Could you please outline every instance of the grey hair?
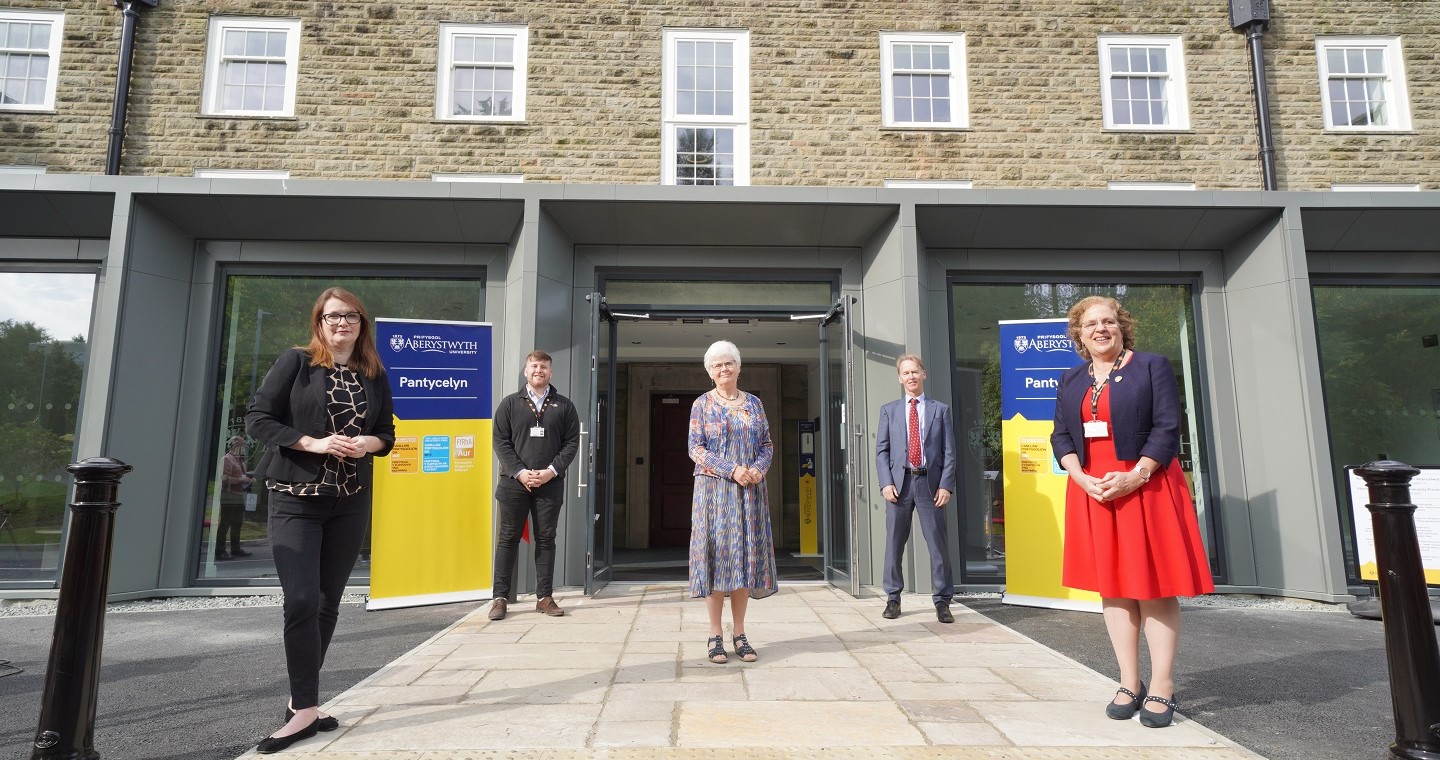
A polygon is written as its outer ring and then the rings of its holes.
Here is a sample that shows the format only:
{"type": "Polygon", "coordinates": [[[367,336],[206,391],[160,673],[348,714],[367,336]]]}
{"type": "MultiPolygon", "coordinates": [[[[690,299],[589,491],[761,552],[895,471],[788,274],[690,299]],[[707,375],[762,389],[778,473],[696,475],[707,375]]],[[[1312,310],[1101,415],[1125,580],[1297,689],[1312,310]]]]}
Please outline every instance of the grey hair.
{"type": "Polygon", "coordinates": [[[722,357],[731,358],[735,361],[737,369],[741,366],[741,357],[738,348],[731,341],[721,340],[713,343],[704,354],[703,365],[708,372],[711,364],[722,357]]]}

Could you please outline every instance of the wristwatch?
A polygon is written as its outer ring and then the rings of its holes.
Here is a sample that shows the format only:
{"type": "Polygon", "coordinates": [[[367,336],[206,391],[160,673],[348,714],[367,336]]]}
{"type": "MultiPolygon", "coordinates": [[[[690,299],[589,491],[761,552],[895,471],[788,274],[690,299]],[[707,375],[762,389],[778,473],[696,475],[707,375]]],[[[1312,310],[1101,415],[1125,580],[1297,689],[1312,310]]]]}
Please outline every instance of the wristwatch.
{"type": "Polygon", "coordinates": [[[1140,476],[1143,484],[1148,482],[1151,476],[1150,471],[1144,468],[1142,464],[1137,464],[1132,471],[1140,476]]]}

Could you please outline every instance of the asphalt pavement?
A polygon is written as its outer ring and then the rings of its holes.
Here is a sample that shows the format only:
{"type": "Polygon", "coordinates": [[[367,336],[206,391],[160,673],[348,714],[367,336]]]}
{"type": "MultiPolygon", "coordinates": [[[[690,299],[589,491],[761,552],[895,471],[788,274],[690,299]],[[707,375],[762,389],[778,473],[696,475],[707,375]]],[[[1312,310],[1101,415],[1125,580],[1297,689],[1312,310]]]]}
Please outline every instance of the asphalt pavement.
{"type": "MultiPolygon", "coordinates": [[[[1381,622],[1353,617],[1341,607],[1322,606],[1302,611],[1249,607],[1200,607],[1182,606],[1182,633],[1176,680],[1182,713],[1270,760],[1383,760],[1395,734],[1381,622]]],[[[1099,614],[1011,606],[994,599],[965,600],[967,606],[1110,677],[1119,677],[1114,657],[1099,614]]],[[[1148,658],[1142,657],[1142,672],[1148,672],[1148,658]]]]}
{"type": "MultiPolygon", "coordinates": [[[[1271,760],[1382,760],[1394,733],[1381,622],[1356,618],[1336,608],[1296,611],[1267,608],[1186,606],[1177,681],[1183,714],[1271,760]]],[[[95,748],[107,759],[201,760],[235,758],[280,725],[286,690],[278,606],[112,613],[107,616],[95,748]]],[[[366,613],[358,604],[345,605],[322,681],[322,702],[334,697],[475,609],[472,603],[366,613]]],[[[53,617],[0,617],[0,655],[24,672],[0,677],[0,758],[28,758],[38,719],[53,617]]],[[[1117,673],[1099,615],[1009,606],[993,598],[966,598],[965,605],[1112,678],[1117,673]]]]}

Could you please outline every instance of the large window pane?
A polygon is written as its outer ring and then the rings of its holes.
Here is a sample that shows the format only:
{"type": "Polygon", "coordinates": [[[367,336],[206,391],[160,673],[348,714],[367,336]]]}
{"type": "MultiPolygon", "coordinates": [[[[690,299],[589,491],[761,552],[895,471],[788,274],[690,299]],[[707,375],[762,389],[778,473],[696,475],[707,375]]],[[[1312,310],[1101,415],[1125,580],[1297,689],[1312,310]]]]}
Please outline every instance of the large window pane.
{"type": "MultiPolygon", "coordinates": [[[[282,350],[309,340],[309,315],[315,298],[327,287],[338,286],[355,292],[364,302],[371,317],[474,321],[483,315],[483,279],[431,278],[340,278],[269,275],[233,275],[226,278],[220,363],[205,493],[198,507],[202,515],[196,578],[218,582],[242,582],[276,578],[267,529],[268,493],[259,482],[244,489],[235,486],[239,478],[225,478],[227,451],[233,458],[230,470],[251,474],[265,451],[245,433],[244,416],[253,392],[282,350]]],[[[369,582],[369,535],[351,580],[360,584],[369,582]]]]}
{"type": "MultiPolygon", "coordinates": [[[[1117,298],[1136,317],[1136,349],[1168,356],[1176,372],[1185,414],[1179,458],[1194,497],[1212,569],[1219,572],[1214,515],[1208,509],[1205,474],[1209,469],[1199,405],[1199,383],[1192,289],[1185,285],[1131,285],[1067,283],[955,283],[951,288],[954,371],[953,395],[956,409],[980,409],[979,419],[957,419],[962,498],[976,499],[983,508],[964,511],[958,533],[964,565],[963,580],[968,583],[1003,582],[1006,573],[1005,544],[1005,495],[1003,487],[999,370],[998,321],[1006,320],[1064,318],[1070,306],[1085,295],[1105,295],[1117,298]]],[[[1072,363],[1082,363],[1077,354],[1072,363]]]]}
{"type": "Polygon", "coordinates": [[[1347,575],[1352,583],[1360,580],[1354,552],[1354,530],[1345,467],[1389,458],[1415,465],[1440,465],[1440,318],[1440,287],[1420,286],[1314,284],[1312,290],[1337,502],[1344,541],[1347,575]]]}
{"type": "Polygon", "coordinates": [[[65,520],[69,478],[65,467],[75,459],[74,446],[82,379],[88,356],[88,336],[95,285],[94,273],[16,273],[0,273],[0,439],[6,442],[0,449],[0,581],[54,580],[58,572],[62,532],[65,520]]]}

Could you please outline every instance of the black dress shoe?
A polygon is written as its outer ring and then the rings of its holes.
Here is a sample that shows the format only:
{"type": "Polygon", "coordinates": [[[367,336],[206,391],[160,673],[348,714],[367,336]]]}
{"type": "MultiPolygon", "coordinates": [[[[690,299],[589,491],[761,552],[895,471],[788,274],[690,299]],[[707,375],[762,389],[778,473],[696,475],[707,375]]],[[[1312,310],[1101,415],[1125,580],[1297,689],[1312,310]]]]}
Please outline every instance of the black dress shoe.
{"type": "MultiPolygon", "coordinates": [[[[337,730],[339,727],[338,719],[332,716],[317,717],[315,724],[318,731],[325,732],[337,730]]],[[[294,712],[288,708],[285,711],[285,719],[287,723],[294,717],[294,712]]]]}
{"type": "Polygon", "coordinates": [[[256,750],[258,754],[269,754],[281,751],[298,742],[315,736],[318,730],[317,725],[319,721],[317,720],[297,733],[282,737],[271,736],[261,740],[257,746],[256,750]]]}
{"type": "Polygon", "coordinates": [[[1145,697],[1142,703],[1155,702],[1166,706],[1165,712],[1154,712],[1143,708],[1139,710],[1141,724],[1150,728],[1162,728],[1168,726],[1172,723],[1175,711],[1178,707],[1178,703],[1173,694],[1171,700],[1151,695],[1145,697]]]}
{"type": "Polygon", "coordinates": [[[1117,720],[1129,720],[1134,716],[1147,696],[1147,689],[1145,684],[1142,680],[1138,694],[1122,686],[1117,691],[1116,697],[1127,694],[1131,699],[1130,703],[1118,704],[1113,700],[1106,706],[1106,713],[1109,718],[1117,720]]]}
{"type": "Polygon", "coordinates": [[[954,623],[954,617],[949,608],[949,604],[945,602],[937,602],[935,606],[937,618],[941,623],[954,623]]]}
{"type": "Polygon", "coordinates": [[[252,556],[251,553],[242,549],[236,549],[231,552],[231,556],[235,558],[240,558],[252,556]]]}
{"type": "Polygon", "coordinates": [[[884,611],[881,616],[887,619],[897,619],[900,615],[900,604],[898,601],[891,600],[887,601],[884,611]]]}

